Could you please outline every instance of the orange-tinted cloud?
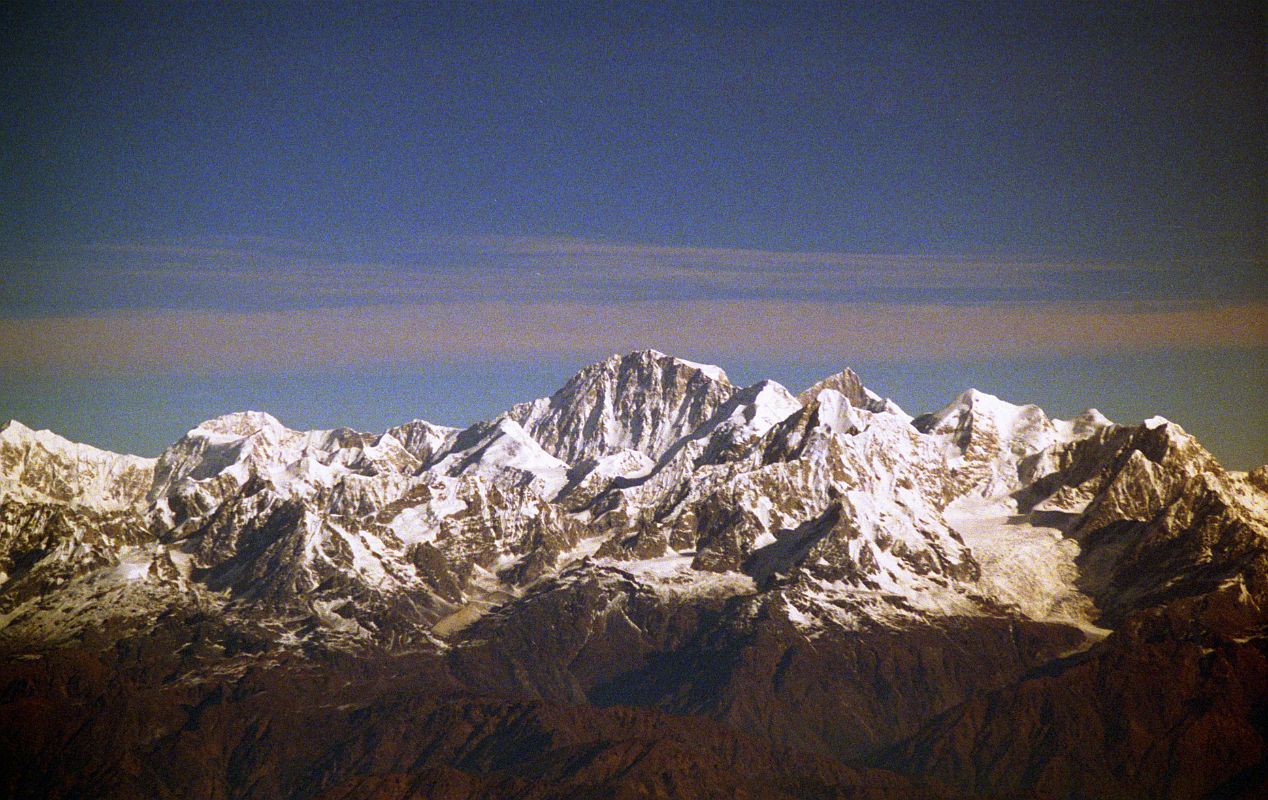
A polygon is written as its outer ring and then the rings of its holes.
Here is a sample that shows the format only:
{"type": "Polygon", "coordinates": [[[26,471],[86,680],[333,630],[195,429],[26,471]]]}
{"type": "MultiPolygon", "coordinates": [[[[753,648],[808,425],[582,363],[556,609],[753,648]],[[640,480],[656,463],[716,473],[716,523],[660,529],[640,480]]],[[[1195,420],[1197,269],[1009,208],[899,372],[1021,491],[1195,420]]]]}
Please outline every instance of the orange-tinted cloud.
{"type": "Polygon", "coordinates": [[[258,370],[413,363],[442,358],[528,358],[561,355],[583,357],[650,347],[697,359],[826,357],[845,363],[876,359],[906,359],[1117,351],[1174,347],[1268,346],[1268,303],[1252,302],[1238,305],[1132,309],[1099,304],[985,304],[981,305],[849,304],[754,299],[721,301],[663,301],[609,304],[554,302],[457,302],[240,313],[177,310],[0,320],[0,368],[95,370],[258,370]]]}

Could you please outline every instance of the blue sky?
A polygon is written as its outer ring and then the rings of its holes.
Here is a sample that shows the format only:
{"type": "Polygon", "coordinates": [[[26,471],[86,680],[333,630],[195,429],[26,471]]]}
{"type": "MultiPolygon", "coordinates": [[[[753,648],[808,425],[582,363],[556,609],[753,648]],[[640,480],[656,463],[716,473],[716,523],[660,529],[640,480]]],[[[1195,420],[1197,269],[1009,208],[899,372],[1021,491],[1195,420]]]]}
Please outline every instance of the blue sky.
{"type": "Polygon", "coordinates": [[[849,364],[914,413],[946,401],[968,384],[1069,415],[1090,404],[1125,422],[1161,411],[1195,432],[1231,467],[1268,461],[1265,203],[1268,185],[1264,14],[1257,4],[1047,4],[555,4],[6,4],[3,22],[0,172],[0,413],[110,447],[152,453],[205,416],[260,406],[298,427],[344,423],[376,429],[417,415],[459,425],[552,390],[575,369],[610,352],[650,346],[724,366],[738,379],[778,378],[795,386],[849,364]]]}

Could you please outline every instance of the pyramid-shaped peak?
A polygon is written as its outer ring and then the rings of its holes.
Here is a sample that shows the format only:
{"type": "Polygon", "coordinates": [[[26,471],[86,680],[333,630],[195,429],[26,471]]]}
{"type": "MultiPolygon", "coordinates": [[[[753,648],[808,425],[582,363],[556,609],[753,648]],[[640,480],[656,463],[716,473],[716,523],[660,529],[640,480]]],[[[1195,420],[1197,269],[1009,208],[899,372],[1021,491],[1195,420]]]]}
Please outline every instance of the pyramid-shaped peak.
{"type": "Polygon", "coordinates": [[[585,375],[591,370],[616,373],[654,369],[685,369],[698,371],[711,380],[730,383],[729,379],[724,370],[720,367],[671,356],[661,351],[649,348],[638,350],[625,354],[614,354],[606,359],[579,372],[577,378],[585,375]]]}
{"type": "Polygon", "coordinates": [[[737,390],[720,368],[676,358],[655,350],[642,350],[615,356],[582,369],[550,397],[515,406],[508,414],[550,453],[572,465],[584,459],[596,459],[623,449],[637,450],[655,460],[665,453],[674,443],[708,420],[737,390]]]}
{"type": "Polygon", "coordinates": [[[1084,438],[1091,435],[1099,430],[1113,425],[1114,423],[1096,408],[1089,408],[1070,421],[1071,432],[1078,438],[1084,438]]]}
{"type": "Polygon", "coordinates": [[[994,429],[1000,432],[1007,432],[1020,425],[1049,423],[1048,417],[1038,406],[1031,404],[1017,405],[975,388],[969,388],[960,393],[952,402],[942,409],[931,414],[924,415],[916,420],[916,427],[925,432],[944,432],[970,428],[983,421],[988,421],[994,429]]]}
{"type": "Polygon", "coordinates": [[[287,430],[281,422],[269,413],[249,410],[226,414],[203,422],[196,427],[194,431],[240,437],[251,436],[263,430],[275,432],[283,432],[287,430]]]}
{"type": "Polygon", "coordinates": [[[486,452],[492,448],[520,455],[524,461],[547,467],[565,467],[562,463],[544,451],[540,446],[517,422],[505,414],[492,420],[480,422],[460,432],[454,439],[451,451],[445,455],[447,460],[462,463],[472,462],[486,457],[486,452]]]}
{"type": "Polygon", "coordinates": [[[839,372],[824,378],[802,392],[797,398],[803,403],[807,405],[814,401],[823,390],[830,389],[837,391],[848,400],[853,407],[875,412],[902,413],[896,404],[867,388],[857,374],[852,369],[846,368],[839,372]]]}
{"type": "Polygon", "coordinates": [[[1113,424],[1112,421],[1096,408],[1092,407],[1087,409],[1076,417],[1075,420],[1104,426],[1113,424]]]}
{"type": "Polygon", "coordinates": [[[736,392],[720,410],[714,421],[721,425],[730,424],[757,428],[759,435],[802,408],[803,404],[781,384],[772,380],[766,379],[736,392]]]}
{"type": "Polygon", "coordinates": [[[782,384],[772,379],[763,379],[745,388],[742,392],[743,394],[755,396],[774,393],[775,394],[792,396],[786,387],[782,384]]]}
{"type": "Polygon", "coordinates": [[[454,477],[477,475],[496,481],[508,481],[515,485],[534,485],[543,496],[553,496],[566,483],[568,466],[547,452],[515,421],[504,414],[492,420],[480,422],[461,432],[454,438],[451,448],[429,467],[430,471],[454,477]]]}

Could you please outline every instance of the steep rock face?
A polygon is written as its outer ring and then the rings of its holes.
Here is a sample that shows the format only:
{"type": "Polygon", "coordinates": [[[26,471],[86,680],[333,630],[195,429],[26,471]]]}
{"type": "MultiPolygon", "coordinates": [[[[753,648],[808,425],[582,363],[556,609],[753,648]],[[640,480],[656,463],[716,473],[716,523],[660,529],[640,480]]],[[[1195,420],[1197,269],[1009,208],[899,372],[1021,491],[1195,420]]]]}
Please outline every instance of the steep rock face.
{"type": "Polygon", "coordinates": [[[1052,448],[1025,466],[1036,479],[1017,494],[1019,509],[1060,525],[1079,546],[1077,583],[1096,602],[1098,624],[1117,629],[1105,642],[1076,657],[1058,661],[1016,683],[971,700],[925,724],[917,735],[891,750],[876,762],[945,781],[972,791],[1036,791],[1056,797],[1256,797],[1268,788],[1268,640],[1268,534],[1263,493],[1247,480],[1227,474],[1194,439],[1166,420],[1157,417],[1135,427],[1098,427],[1088,437],[1052,448]]]}
{"type": "Polygon", "coordinates": [[[846,369],[841,372],[824,378],[802,392],[799,397],[802,403],[808,404],[816,399],[822,391],[830,389],[839,393],[854,407],[877,413],[883,412],[903,415],[902,411],[893,401],[881,397],[866,387],[859,376],[852,369],[846,369]]]}
{"type": "Polygon", "coordinates": [[[826,389],[812,407],[800,409],[753,442],[745,459],[697,469],[685,495],[670,495],[658,511],[658,519],[695,521],[697,568],[746,570],[765,580],[774,574],[837,585],[825,591],[848,595],[854,590],[889,591],[912,598],[924,594],[926,575],[942,580],[938,595],[961,579],[972,579],[976,569],[971,555],[927,500],[920,484],[939,485],[937,473],[921,466],[936,455],[937,443],[923,438],[900,417],[834,406],[842,396],[826,389]],[[808,432],[794,420],[798,415],[818,422],[808,432]]]}
{"type": "Polygon", "coordinates": [[[55,594],[62,587],[99,569],[114,568],[125,581],[139,568],[143,574],[146,567],[134,562],[120,563],[152,538],[147,525],[139,515],[126,511],[97,511],[86,507],[57,503],[34,503],[6,499],[0,502],[0,596],[0,615],[7,614],[27,602],[55,594]]]}
{"type": "Polygon", "coordinates": [[[581,460],[568,471],[568,483],[555,498],[557,502],[572,511],[584,511],[619,482],[634,481],[647,477],[657,467],[650,457],[636,450],[622,449],[600,458],[581,460]]]}
{"type": "Polygon", "coordinates": [[[3,515],[14,531],[5,540],[8,581],[0,589],[0,606],[9,609],[29,601],[34,607],[13,617],[3,634],[23,638],[56,609],[65,637],[98,623],[104,613],[143,613],[147,604],[195,603],[216,608],[233,618],[263,617],[282,643],[319,639],[373,643],[429,641],[428,628],[489,588],[472,582],[513,562],[512,585],[554,567],[553,556],[576,543],[576,524],[537,499],[548,479],[562,478],[563,468],[508,419],[472,429],[467,439],[422,423],[398,429],[420,454],[430,449],[436,468],[424,471],[421,460],[390,432],[375,436],[346,430],[295,432],[266,414],[248,412],[211,420],[192,430],[151,464],[149,491],[132,490],[137,503],[127,511],[99,512],[87,506],[4,502],[3,515]],[[111,607],[99,607],[100,583],[131,599],[111,607]],[[55,595],[47,590],[76,578],[85,578],[55,595]]]}
{"type": "Polygon", "coordinates": [[[941,411],[919,417],[913,423],[917,429],[945,440],[949,500],[970,490],[986,498],[1017,490],[1027,482],[1020,472],[1025,462],[1056,444],[1070,442],[1091,435],[1109,422],[1092,409],[1072,422],[1053,421],[1036,405],[1017,406],[971,388],[941,411]]]}
{"type": "Polygon", "coordinates": [[[1035,517],[1056,518],[1081,547],[1079,584],[1098,602],[1105,623],[1116,626],[1133,611],[1192,595],[1202,595],[1236,582],[1257,593],[1268,587],[1268,525],[1266,493],[1227,474],[1199,444],[1176,424],[1157,418],[1135,427],[1102,428],[1086,439],[1055,448],[1044,456],[1049,471],[1019,494],[1021,507],[1035,517]]]}
{"type": "Polygon", "coordinates": [[[431,464],[437,455],[449,449],[452,442],[459,432],[456,428],[436,425],[422,420],[415,420],[389,429],[386,433],[395,439],[423,465],[431,464]]]}
{"type": "Polygon", "coordinates": [[[624,356],[615,356],[581,371],[550,397],[515,406],[508,414],[550,453],[570,465],[585,459],[596,459],[623,449],[633,449],[657,460],[677,441],[705,423],[736,390],[721,369],[673,358],[653,350],[643,350],[624,356]]]}
{"type": "Polygon", "coordinates": [[[774,426],[802,408],[802,404],[781,385],[773,381],[762,381],[736,393],[717,411],[715,415],[682,443],[689,450],[698,451],[691,460],[695,466],[720,463],[745,457],[752,450],[752,446],[774,426]]]}
{"type": "Polygon", "coordinates": [[[86,445],[71,442],[48,431],[35,431],[13,420],[0,425],[0,500],[58,503],[85,506],[97,511],[120,511],[134,508],[143,500],[151,482],[155,464],[155,460],[108,452],[86,445]]]}
{"type": "MultiPolygon", "coordinates": [[[[112,568],[121,580],[130,580],[139,566],[126,557],[152,537],[143,515],[144,500],[154,475],[155,460],[117,454],[69,441],[47,431],[34,431],[13,420],[0,427],[0,639],[5,636],[5,628],[31,614],[23,606],[52,595],[99,570],[112,568]]],[[[57,627],[46,621],[45,629],[57,627]]]]}

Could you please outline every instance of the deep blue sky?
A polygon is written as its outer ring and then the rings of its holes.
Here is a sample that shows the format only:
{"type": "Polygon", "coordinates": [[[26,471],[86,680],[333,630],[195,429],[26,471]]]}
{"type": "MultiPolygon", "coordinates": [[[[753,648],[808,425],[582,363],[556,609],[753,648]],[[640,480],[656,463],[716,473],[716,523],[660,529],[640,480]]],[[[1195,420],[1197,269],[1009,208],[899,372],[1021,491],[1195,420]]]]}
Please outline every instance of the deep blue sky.
{"type": "Polygon", "coordinates": [[[1264,185],[1264,24],[1261,4],[1033,3],[681,4],[612,12],[595,3],[381,5],[184,3],[6,4],[4,193],[3,238],[14,243],[248,234],[373,248],[426,233],[565,235],[645,242],[813,251],[1022,253],[1107,258],[1262,258],[1264,185]]]}
{"type": "Polygon", "coordinates": [[[653,345],[720,362],[738,376],[796,380],[849,365],[865,367],[914,413],[964,387],[930,388],[930,378],[961,380],[1065,413],[1091,403],[1130,418],[1168,409],[1234,467],[1268,460],[1266,294],[1268,169],[1264,14],[1261,3],[669,4],[553,4],[8,3],[0,12],[0,269],[0,418],[14,416],[94,442],[151,453],[208,414],[271,405],[291,424],[383,426],[416,415],[459,424],[556,387],[561,377],[608,350],[653,345]],[[824,331],[848,320],[903,320],[911,335],[843,333],[824,331]],[[967,307],[951,335],[925,309],[967,307]],[[312,341],[326,318],[337,349],[312,341]]]}

